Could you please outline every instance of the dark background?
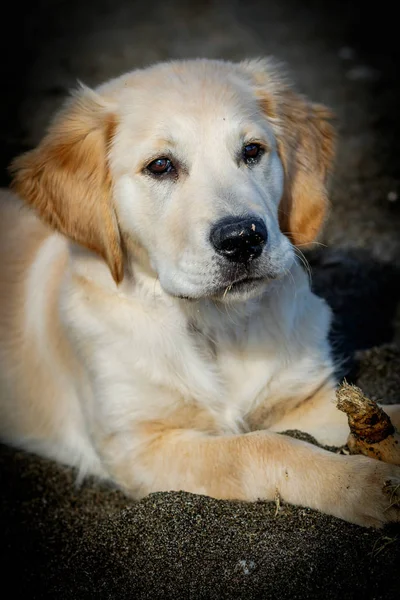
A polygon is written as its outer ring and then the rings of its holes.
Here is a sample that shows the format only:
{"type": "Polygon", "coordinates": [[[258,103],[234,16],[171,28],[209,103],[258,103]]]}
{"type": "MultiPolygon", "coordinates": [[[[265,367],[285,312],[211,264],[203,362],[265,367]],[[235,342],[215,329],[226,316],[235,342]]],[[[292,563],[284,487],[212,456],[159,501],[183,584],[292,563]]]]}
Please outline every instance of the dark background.
{"type": "MultiPolygon", "coordinates": [[[[313,274],[313,288],[328,299],[336,314],[331,337],[338,356],[346,359],[341,370],[376,398],[399,402],[400,338],[400,169],[399,165],[400,133],[399,35],[394,3],[380,3],[287,0],[203,2],[102,0],[39,1],[26,3],[14,2],[2,7],[0,46],[0,185],[8,185],[7,165],[14,156],[38,143],[50,118],[78,79],[92,87],[123,72],[161,60],[196,57],[239,59],[272,54],[285,62],[298,90],[335,110],[340,139],[332,187],[332,213],[321,242],[308,255],[313,274]]],[[[185,494],[158,494],[134,504],[118,493],[89,482],[77,490],[72,471],[3,447],[0,453],[0,526],[3,536],[2,581],[11,585],[14,597],[35,598],[135,598],[273,598],[398,598],[400,549],[398,528],[373,533],[304,509],[287,507],[275,518],[275,507],[268,502],[255,505],[217,501],[185,494]]]]}

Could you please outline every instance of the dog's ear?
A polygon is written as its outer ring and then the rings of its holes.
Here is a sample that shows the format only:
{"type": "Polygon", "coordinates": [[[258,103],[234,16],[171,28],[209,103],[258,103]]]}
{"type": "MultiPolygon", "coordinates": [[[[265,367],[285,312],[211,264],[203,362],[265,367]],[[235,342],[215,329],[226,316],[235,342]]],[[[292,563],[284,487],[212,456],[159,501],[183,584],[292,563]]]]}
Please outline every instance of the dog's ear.
{"type": "Polygon", "coordinates": [[[13,178],[12,187],[24,201],[33,207],[41,218],[49,225],[76,242],[99,254],[107,263],[116,284],[123,280],[123,257],[118,226],[112,203],[112,184],[108,163],[108,153],[116,125],[116,119],[109,107],[96,93],[87,88],[82,88],[69,102],[56,118],[44,139],[37,148],[18,157],[12,164],[10,168],[13,178]]]}
{"type": "Polygon", "coordinates": [[[332,115],[325,107],[310,103],[291,91],[285,91],[279,102],[279,122],[277,135],[278,149],[285,173],[284,190],[279,207],[279,221],[282,232],[289,237],[294,245],[308,245],[316,239],[324,223],[329,207],[327,188],[327,182],[334,158],[335,133],[331,123],[332,115]]]}
{"type": "Polygon", "coordinates": [[[251,73],[255,87],[255,91],[264,113],[269,120],[275,132],[279,153],[284,169],[284,190],[279,209],[279,221],[282,232],[296,245],[308,245],[315,240],[323,225],[329,206],[327,191],[327,184],[334,157],[336,136],[332,122],[333,114],[323,106],[311,103],[293,91],[279,75],[280,69],[268,61],[251,61],[245,64],[247,71],[251,73]]]}

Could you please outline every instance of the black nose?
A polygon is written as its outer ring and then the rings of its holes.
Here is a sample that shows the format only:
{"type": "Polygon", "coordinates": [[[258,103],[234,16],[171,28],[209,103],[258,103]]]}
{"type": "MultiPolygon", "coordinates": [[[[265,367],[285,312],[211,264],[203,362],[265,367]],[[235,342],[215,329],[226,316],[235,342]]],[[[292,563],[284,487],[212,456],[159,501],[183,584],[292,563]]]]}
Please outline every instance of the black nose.
{"type": "Polygon", "coordinates": [[[216,251],[227,259],[233,262],[243,263],[248,262],[260,256],[268,237],[265,224],[259,218],[225,217],[216,223],[212,228],[210,235],[211,242],[216,251]]]}

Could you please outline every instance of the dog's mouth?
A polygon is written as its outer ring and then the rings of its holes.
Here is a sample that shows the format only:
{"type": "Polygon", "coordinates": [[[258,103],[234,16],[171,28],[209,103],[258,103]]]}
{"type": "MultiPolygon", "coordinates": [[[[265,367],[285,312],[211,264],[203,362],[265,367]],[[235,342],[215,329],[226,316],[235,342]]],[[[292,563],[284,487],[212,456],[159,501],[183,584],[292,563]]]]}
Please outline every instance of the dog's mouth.
{"type": "Polygon", "coordinates": [[[247,276],[230,283],[228,282],[224,284],[219,286],[212,292],[211,296],[218,298],[224,298],[230,295],[237,295],[251,292],[261,287],[261,285],[267,283],[268,278],[264,277],[256,276],[253,277],[247,276]]]}
{"type": "Polygon", "coordinates": [[[222,300],[229,296],[229,297],[245,295],[251,295],[262,287],[268,280],[268,278],[262,277],[244,277],[244,278],[231,282],[224,283],[210,289],[205,293],[198,296],[176,295],[179,299],[193,301],[202,298],[209,298],[217,300],[222,300]]]}

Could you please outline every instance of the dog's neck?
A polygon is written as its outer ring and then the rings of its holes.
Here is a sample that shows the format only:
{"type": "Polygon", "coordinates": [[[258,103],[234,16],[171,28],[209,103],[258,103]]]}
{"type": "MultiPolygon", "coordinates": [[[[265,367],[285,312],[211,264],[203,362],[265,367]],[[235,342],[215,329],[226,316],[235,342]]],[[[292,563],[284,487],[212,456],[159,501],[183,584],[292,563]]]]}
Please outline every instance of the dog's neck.
{"type": "Polygon", "coordinates": [[[174,297],[164,291],[159,281],[150,270],[139,263],[127,263],[124,280],[117,286],[113,280],[108,267],[102,259],[91,251],[71,243],[70,248],[71,263],[74,273],[89,280],[106,293],[134,300],[149,308],[160,310],[165,307],[171,315],[175,314],[180,325],[186,324],[188,331],[194,335],[198,334],[209,339],[229,341],[233,343],[240,343],[247,338],[250,321],[256,321],[266,329],[271,330],[280,327],[279,335],[285,337],[290,336],[293,322],[304,307],[310,292],[309,282],[306,274],[297,261],[282,279],[270,282],[259,296],[243,301],[229,302],[229,299],[218,300],[207,298],[191,300],[174,297]],[[260,314],[264,315],[262,323],[257,318],[260,314]]]}

